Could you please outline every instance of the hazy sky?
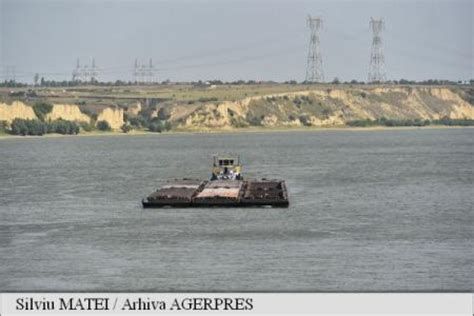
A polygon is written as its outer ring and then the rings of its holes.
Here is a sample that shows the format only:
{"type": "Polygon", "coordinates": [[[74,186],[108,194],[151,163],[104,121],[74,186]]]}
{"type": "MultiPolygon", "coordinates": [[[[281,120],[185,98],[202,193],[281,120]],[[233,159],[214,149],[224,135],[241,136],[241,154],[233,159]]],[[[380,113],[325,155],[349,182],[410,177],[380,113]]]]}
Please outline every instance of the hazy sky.
{"type": "Polygon", "coordinates": [[[455,80],[473,79],[473,0],[431,1],[426,0],[410,1],[295,1],[205,0],[151,1],[71,0],[67,1],[29,0],[0,0],[0,81],[5,78],[7,68],[15,67],[17,80],[30,82],[36,72],[48,79],[69,79],[78,57],[82,64],[90,63],[93,56],[101,69],[100,80],[132,79],[133,62],[136,58],[145,63],[152,57],[158,70],[158,79],[177,81],[219,79],[227,81],[243,79],[284,81],[294,79],[299,81],[304,80],[309,39],[309,33],[305,19],[308,14],[323,17],[324,25],[321,35],[321,47],[325,77],[329,81],[336,77],[342,80],[367,80],[371,43],[370,16],[384,17],[386,26],[383,35],[387,79],[416,79],[441,78],[455,80]]]}

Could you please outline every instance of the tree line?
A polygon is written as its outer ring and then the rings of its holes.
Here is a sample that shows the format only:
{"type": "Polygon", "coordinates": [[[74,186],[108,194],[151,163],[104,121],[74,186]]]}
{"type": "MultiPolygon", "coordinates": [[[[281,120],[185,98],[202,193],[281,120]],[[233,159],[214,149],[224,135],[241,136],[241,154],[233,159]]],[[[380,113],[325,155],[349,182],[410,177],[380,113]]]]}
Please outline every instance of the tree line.
{"type": "Polygon", "coordinates": [[[363,127],[384,126],[389,127],[412,126],[419,126],[417,127],[433,125],[456,126],[474,126],[474,120],[470,119],[452,119],[448,117],[444,117],[440,119],[436,120],[432,120],[424,119],[426,120],[416,119],[389,119],[382,117],[383,118],[372,120],[368,119],[347,121],[346,125],[353,127],[363,127]]]}
{"type": "MultiPolygon", "coordinates": [[[[145,83],[141,83],[134,81],[119,80],[106,82],[94,80],[90,81],[54,80],[48,80],[43,77],[39,80],[32,86],[47,87],[70,87],[86,85],[101,86],[131,86],[139,84],[142,85],[167,85],[171,83],[169,80],[159,82],[145,83]]],[[[458,81],[439,79],[432,79],[416,81],[404,79],[370,83],[363,81],[354,80],[346,81],[342,81],[336,77],[331,82],[319,83],[320,84],[399,84],[404,85],[408,84],[429,85],[461,85],[465,83],[462,81],[458,81]]],[[[209,85],[248,85],[271,84],[279,84],[275,81],[270,81],[241,80],[231,81],[214,80],[183,82],[175,82],[172,84],[191,84],[196,86],[209,85]]],[[[0,83],[0,87],[27,87],[32,85],[26,83],[18,82],[14,80],[6,80],[0,83]]],[[[290,80],[282,82],[285,84],[313,84],[313,82],[290,80]]],[[[474,85],[474,78],[468,81],[470,85],[474,85]]]]}
{"type": "Polygon", "coordinates": [[[27,136],[25,135],[40,136],[49,133],[67,134],[71,135],[79,133],[80,129],[79,125],[77,123],[60,119],[50,122],[44,122],[40,120],[36,119],[21,119],[17,118],[12,121],[10,129],[10,134],[14,135],[18,135],[27,136]]]}

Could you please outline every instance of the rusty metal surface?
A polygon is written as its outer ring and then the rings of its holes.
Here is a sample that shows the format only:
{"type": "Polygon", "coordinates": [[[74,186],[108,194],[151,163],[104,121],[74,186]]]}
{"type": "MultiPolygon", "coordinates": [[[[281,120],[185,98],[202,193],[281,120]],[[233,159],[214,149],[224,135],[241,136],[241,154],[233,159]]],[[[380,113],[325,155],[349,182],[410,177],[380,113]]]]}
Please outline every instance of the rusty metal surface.
{"type": "Polygon", "coordinates": [[[152,200],[173,199],[182,199],[191,200],[192,197],[196,191],[196,189],[194,188],[163,188],[151,194],[148,198],[149,200],[154,201],[152,200]]]}
{"type": "Polygon", "coordinates": [[[246,191],[243,197],[246,199],[283,199],[285,198],[281,181],[249,181],[246,191]]]}

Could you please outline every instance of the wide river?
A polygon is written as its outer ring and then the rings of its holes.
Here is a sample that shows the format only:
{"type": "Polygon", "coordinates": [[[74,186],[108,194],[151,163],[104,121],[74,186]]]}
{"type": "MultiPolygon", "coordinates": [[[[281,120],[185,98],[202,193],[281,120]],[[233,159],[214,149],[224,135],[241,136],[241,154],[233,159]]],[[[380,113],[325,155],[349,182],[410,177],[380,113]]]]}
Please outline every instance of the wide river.
{"type": "Polygon", "coordinates": [[[89,137],[21,138],[0,140],[0,291],[473,291],[474,128],[460,129],[425,129],[366,131],[330,131],[89,137]],[[250,178],[263,177],[286,179],[291,203],[288,209],[251,208],[167,209],[142,209],[140,200],[168,179],[187,177],[206,178],[210,176],[212,155],[221,152],[240,153],[244,165],[243,174],[250,178]]]}

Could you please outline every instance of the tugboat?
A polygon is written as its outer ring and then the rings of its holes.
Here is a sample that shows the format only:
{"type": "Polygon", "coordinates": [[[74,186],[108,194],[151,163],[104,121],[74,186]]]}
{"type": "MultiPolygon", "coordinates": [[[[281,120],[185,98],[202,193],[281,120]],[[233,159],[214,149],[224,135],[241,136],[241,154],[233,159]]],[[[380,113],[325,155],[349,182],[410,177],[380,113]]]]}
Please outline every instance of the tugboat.
{"type": "Polygon", "coordinates": [[[167,207],[256,207],[260,206],[279,207],[289,207],[289,201],[285,181],[281,180],[269,180],[265,179],[257,180],[247,180],[242,177],[241,172],[242,168],[239,156],[226,156],[214,156],[212,172],[210,180],[205,180],[185,179],[169,182],[142,200],[142,204],[144,208],[156,207],[156,208],[167,207]]]}
{"type": "Polygon", "coordinates": [[[213,166],[211,178],[211,181],[218,180],[242,180],[241,173],[241,169],[240,158],[238,155],[236,158],[227,156],[213,156],[213,166]]]}

